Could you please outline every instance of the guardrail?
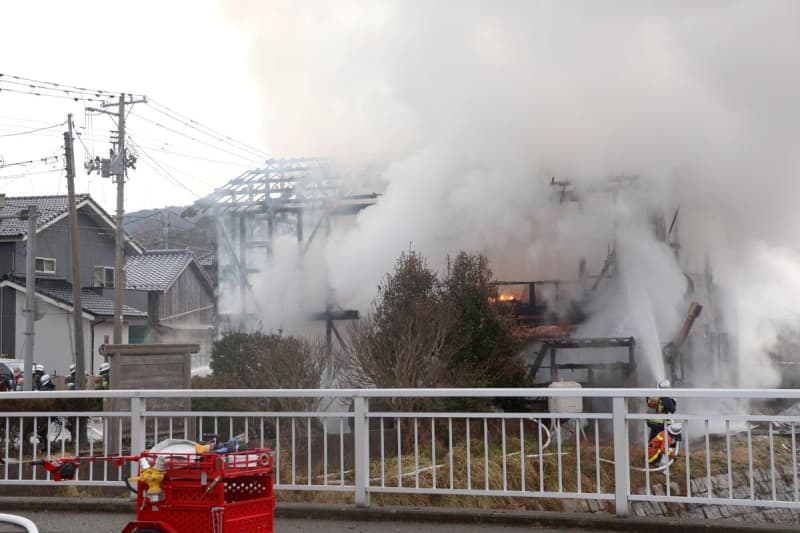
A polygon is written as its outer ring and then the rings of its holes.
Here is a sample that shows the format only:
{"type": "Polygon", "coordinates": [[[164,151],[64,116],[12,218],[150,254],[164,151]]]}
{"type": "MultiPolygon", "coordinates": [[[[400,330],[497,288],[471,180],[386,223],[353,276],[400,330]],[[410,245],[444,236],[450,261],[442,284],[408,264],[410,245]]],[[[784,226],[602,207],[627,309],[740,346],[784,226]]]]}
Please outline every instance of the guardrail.
{"type": "Polygon", "coordinates": [[[800,416],[768,416],[749,411],[751,401],[777,399],[800,401],[799,390],[675,389],[668,394],[678,400],[678,413],[659,417],[683,424],[680,454],[668,464],[647,466],[648,434],[645,398],[665,394],[659,389],[433,389],[201,390],[17,392],[0,395],[0,485],[38,485],[52,483],[50,475],[31,465],[32,460],[65,456],[83,457],[76,480],[61,483],[91,486],[122,486],[127,473],[102,458],[119,454],[134,454],[165,438],[201,439],[203,434],[218,434],[223,441],[234,438],[275,451],[275,489],[298,491],[337,491],[353,494],[357,506],[369,505],[370,494],[416,494],[520,498],[576,498],[614,504],[617,515],[629,514],[631,501],[676,503],[799,508],[796,428],[800,416]],[[542,406],[525,409],[468,408],[478,402],[501,404],[509,401],[552,400],[581,397],[585,412],[551,412],[542,406]],[[170,410],[169,399],[244,399],[267,406],[223,411],[170,410]],[[23,406],[32,399],[68,400],[79,398],[103,399],[107,409],[26,411],[23,406]],[[282,408],[270,408],[270,403],[282,403],[282,408]]]}

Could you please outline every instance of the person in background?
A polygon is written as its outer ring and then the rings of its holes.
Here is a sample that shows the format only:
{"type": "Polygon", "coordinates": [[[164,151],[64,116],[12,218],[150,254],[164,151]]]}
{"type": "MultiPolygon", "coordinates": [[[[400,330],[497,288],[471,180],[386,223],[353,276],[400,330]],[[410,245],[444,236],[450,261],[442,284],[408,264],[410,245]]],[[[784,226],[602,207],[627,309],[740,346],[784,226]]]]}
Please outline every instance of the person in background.
{"type": "Polygon", "coordinates": [[[107,362],[105,362],[100,365],[99,373],[101,378],[100,388],[106,390],[110,388],[110,364],[107,362]]]}
{"type": "Polygon", "coordinates": [[[55,390],[55,385],[51,379],[50,375],[45,373],[41,377],[38,390],[43,391],[51,391],[55,390]]]}
{"type": "Polygon", "coordinates": [[[75,390],[76,384],[76,364],[72,363],[70,366],[70,370],[69,374],[66,378],[66,381],[68,390],[75,390]]]}
{"type": "Polygon", "coordinates": [[[13,375],[2,374],[0,377],[0,391],[6,392],[7,391],[16,391],[16,385],[15,380],[13,375]]]}
{"type": "Polygon", "coordinates": [[[33,386],[33,390],[41,390],[40,385],[42,376],[45,375],[45,370],[43,364],[33,364],[33,379],[34,381],[33,386]]]}

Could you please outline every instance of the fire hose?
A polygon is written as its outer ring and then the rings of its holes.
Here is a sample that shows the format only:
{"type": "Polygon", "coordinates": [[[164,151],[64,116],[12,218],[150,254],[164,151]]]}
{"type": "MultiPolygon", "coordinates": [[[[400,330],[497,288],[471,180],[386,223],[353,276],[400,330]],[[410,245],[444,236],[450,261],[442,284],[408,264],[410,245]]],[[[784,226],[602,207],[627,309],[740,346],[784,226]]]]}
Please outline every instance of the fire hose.
{"type": "MultiPolygon", "coordinates": [[[[649,466],[641,467],[631,466],[631,469],[640,472],[662,472],[669,468],[674,462],[680,451],[680,441],[676,441],[674,449],[674,457],[669,457],[669,453],[667,453],[669,460],[666,464],[661,465],[657,468],[653,468],[649,466]]],[[[540,420],[535,418],[530,419],[534,421],[547,433],[547,439],[540,449],[544,450],[551,444],[551,432],[546,425],[542,424],[540,420]]],[[[598,459],[605,464],[615,464],[614,460],[603,458],[602,457],[598,459]]],[[[537,457],[538,453],[533,455],[528,455],[525,457],[537,457]]],[[[516,455],[520,452],[511,453],[507,456],[516,455]]],[[[546,454],[550,456],[554,454],[546,454]]],[[[565,453],[561,452],[563,456],[565,453]]]]}

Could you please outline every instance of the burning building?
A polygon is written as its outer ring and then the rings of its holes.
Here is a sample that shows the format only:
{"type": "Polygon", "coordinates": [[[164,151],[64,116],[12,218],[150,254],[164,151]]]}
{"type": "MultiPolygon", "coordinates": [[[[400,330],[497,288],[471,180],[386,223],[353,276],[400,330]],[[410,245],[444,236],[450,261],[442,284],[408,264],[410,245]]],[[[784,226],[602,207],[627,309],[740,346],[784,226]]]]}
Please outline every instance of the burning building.
{"type": "MultiPolygon", "coordinates": [[[[564,252],[563,264],[575,259],[573,273],[560,278],[496,280],[492,302],[515,320],[517,335],[525,340],[524,354],[534,383],[543,384],[564,379],[592,385],[646,384],[665,376],[690,385],[689,375],[697,369],[720,376],[720,384],[732,376],[722,376],[729,339],[723,335],[716,288],[708,265],[702,275],[672,271],[672,300],[654,302],[649,287],[660,284],[658,268],[644,273],[640,264],[644,258],[674,269],[680,263],[677,208],[668,217],[650,206],[635,234],[646,246],[631,246],[630,235],[620,230],[621,221],[613,221],[604,243],[593,248],[606,250],[602,256],[590,257],[591,250],[573,249],[564,252]]],[[[356,320],[366,307],[339,305],[335,276],[330,271],[331,248],[353,228],[347,221],[380,207],[381,198],[335,170],[332,161],[313,159],[268,160],[265,167],[242,174],[198,203],[197,207],[213,214],[218,225],[219,330],[289,330],[295,333],[316,335],[322,331],[315,324],[323,325],[327,344],[347,344],[336,324],[340,320],[356,320]]],[[[614,178],[581,192],[568,181],[551,179],[551,217],[588,209],[598,196],[603,198],[601,205],[616,205],[630,192],[635,198],[638,181],[634,178],[614,178]]],[[[616,216],[618,206],[603,213],[616,216]]]]}
{"type": "Polygon", "coordinates": [[[358,319],[358,310],[341,308],[336,301],[335,293],[319,266],[319,249],[339,220],[352,216],[374,203],[379,195],[368,192],[354,192],[350,182],[346,182],[325,159],[275,159],[267,161],[264,167],[245,172],[197,203],[196,208],[212,214],[217,224],[218,240],[217,254],[219,278],[218,295],[219,321],[217,331],[281,330],[311,321],[324,324],[329,347],[334,339],[343,340],[336,326],[336,321],[358,319]]]}

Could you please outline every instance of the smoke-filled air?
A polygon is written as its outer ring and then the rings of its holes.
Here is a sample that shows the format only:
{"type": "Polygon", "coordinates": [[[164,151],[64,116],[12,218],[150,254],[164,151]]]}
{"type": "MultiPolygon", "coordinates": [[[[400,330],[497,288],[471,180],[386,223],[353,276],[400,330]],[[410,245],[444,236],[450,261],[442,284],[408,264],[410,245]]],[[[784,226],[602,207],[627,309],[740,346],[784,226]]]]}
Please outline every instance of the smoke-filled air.
{"type": "MultiPolygon", "coordinates": [[[[738,366],[727,372],[707,363],[708,384],[726,374],[738,386],[777,386],[781,375],[769,357],[780,337],[800,316],[800,146],[800,63],[800,3],[792,1],[621,2],[533,1],[251,1],[225,1],[226,14],[249,36],[252,72],[263,96],[263,131],[275,157],[331,157],[344,167],[370,165],[379,200],[348,223],[337,224],[318,256],[341,305],[367,311],[380,280],[403,250],[419,250],[438,270],[459,250],[486,254],[497,279],[578,279],[581,258],[591,274],[600,274],[613,248],[617,281],[598,288],[588,317],[577,332],[584,336],[633,335],[650,379],[665,377],[660,350],[680,327],[691,301],[701,301],[707,332],[729,334],[733,340],[724,346],[738,366]],[[704,280],[719,288],[704,295],[690,294],[704,280]],[[652,230],[659,218],[668,235],[652,230]]],[[[270,289],[271,301],[279,303],[284,291],[270,289]]],[[[281,320],[264,326],[286,327],[281,320]]]]}

